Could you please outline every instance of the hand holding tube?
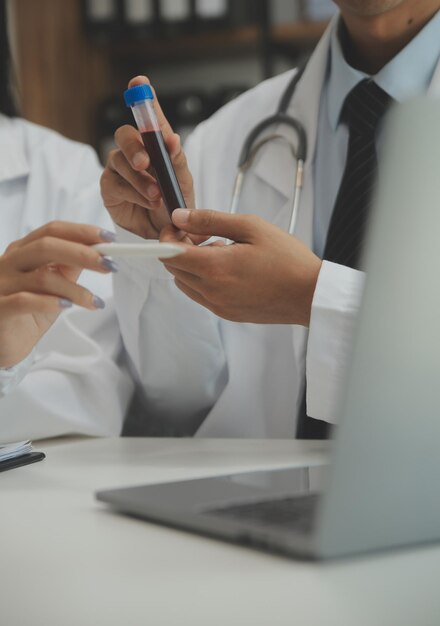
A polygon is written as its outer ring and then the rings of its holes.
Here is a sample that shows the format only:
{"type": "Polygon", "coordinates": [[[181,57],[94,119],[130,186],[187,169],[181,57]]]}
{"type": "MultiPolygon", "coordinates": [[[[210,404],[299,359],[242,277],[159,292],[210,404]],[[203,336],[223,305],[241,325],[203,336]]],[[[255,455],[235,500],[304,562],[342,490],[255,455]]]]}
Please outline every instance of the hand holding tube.
{"type": "MultiPolygon", "coordinates": [[[[147,151],[139,131],[128,125],[118,129],[115,134],[115,139],[118,149],[111,152],[101,180],[101,189],[104,202],[114,221],[122,227],[145,238],[157,238],[163,226],[170,223],[169,212],[164,201],[152,164],[151,155],[147,151]]],[[[192,177],[178,136],[172,130],[161,109],[157,99],[154,99],[154,108],[160,130],[185,201],[187,206],[194,207],[194,194],[192,177]]],[[[146,77],[138,77],[129,82],[129,87],[150,83],[146,77]]]]}

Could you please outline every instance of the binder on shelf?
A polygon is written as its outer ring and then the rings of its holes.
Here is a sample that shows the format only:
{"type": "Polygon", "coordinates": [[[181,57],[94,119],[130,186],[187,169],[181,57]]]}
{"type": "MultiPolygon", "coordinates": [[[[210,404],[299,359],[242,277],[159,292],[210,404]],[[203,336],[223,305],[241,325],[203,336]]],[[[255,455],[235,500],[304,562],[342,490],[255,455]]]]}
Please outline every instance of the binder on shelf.
{"type": "Polygon", "coordinates": [[[120,6],[118,0],[83,0],[84,13],[87,30],[94,39],[108,40],[116,36],[120,33],[121,24],[120,15],[120,6]]]}
{"type": "Polygon", "coordinates": [[[160,0],[159,5],[159,12],[161,31],[165,34],[177,34],[190,31],[193,25],[193,16],[191,0],[160,0]]]}
{"type": "Polygon", "coordinates": [[[123,16],[125,29],[128,36],[132,36],[141,37],[153,35],[157,16],[156,5],[155,0],[123,0],[122,14],[123,16]]]}
{"type": "Polygon", "coordinates": [[[257,23],[260,9],[260,3],[255,0],[231,0],[229,8],[229,24],[231,28],[237,29],[257,23]]]}
{"type": "Polygon", "coordinates": [[[117,16],[117,0],[86,0],[86,15],[91,22],[104,23],[113,21],[117,16]]]}
{"type": "Polygon", "coordinates": [[[271,25],[286,24],[294,22],[301,18],[301,0],[291,0],[287,2],[284,0],[272,0],[269,6],[271,25]]]}
{"type": "Polygon", "coordinates": [[[336,13],[338,9],[332,0],[302,0],[302,14],[303,18],[317,21],[329,19],[331,17],[336,13]]]}
{"type": "Polygon", "coordinates": [[[194,19],[198,30],[201,31],[205,30],[225,28],[229,22],[229,14],[230,4],[229,0],[194,0],[194,19]]]}

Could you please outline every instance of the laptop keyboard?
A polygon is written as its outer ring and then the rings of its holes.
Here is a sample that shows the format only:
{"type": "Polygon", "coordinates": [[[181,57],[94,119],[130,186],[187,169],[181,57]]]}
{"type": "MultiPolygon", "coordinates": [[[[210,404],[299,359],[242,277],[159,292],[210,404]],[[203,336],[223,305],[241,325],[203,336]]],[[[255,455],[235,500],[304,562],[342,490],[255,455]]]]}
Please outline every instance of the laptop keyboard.
{"type": "Polygon", "coordinates": [[[319,494],[306,494],[306,495],[267,500],[237,505],[209,509],[206,513],[237,521],[248,521],[258,525],[275,527],[294,530],[302,534],[308,534],[313,531],[317,507],[320,500],[319,494]]]}

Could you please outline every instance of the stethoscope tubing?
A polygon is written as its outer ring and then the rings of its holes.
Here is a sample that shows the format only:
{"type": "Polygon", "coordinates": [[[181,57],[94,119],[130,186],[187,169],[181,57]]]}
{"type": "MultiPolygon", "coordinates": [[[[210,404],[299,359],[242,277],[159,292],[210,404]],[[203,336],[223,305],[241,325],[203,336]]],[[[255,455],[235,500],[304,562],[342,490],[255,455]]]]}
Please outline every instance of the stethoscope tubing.
{"type": "Polygon", "coordinates": [[[293,157],[297,164],[294,188],[291,203],[291,211],[288,229],[288,233],[293,235],[296,227],[304,178],[304,169],[307,153],[307,139],[304,127],[300,121],[287,114],[287,109],[295,91],[297,85],[305,69],[305,64],[290,81],[281,98],[276,113],[258,123],[247,135],[239,156],[237,173],[234,183],[230,211],[231,215],[238,213],[246,173],[251,167],[257,154],[264,145],[275,140],[282,140],[288,144],[293,157]],[[257,141],[264,131],[273,126],[283,124],[290,127],[296,132],[298,142],[296,146],[283,135],[278,132],[266,136],[257,141]]]}

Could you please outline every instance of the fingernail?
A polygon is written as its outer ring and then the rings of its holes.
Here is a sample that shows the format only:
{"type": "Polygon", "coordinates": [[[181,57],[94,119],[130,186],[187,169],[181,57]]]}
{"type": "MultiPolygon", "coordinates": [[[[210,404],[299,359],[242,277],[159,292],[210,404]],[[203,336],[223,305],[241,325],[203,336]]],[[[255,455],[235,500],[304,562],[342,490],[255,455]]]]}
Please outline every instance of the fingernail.
{"type": "Polygon", "coordinates": [[[160,191],[157,185],[153,184],[152,184],[148,186],[147,191],[147,196],[151,199],[155,199],[159,197],[160,195],[160,191]]]}
{"type": "Polygon", "coordinates": [[[174,158],[180,153],[181,149],[181,139],[179,134],[175,133],[174,134],[174,135],[176,139],[176,143],[175,147],[171,156],[174,158]]]}
{"type": "Polygon", "coordinates": [[[94,295],[92,300],[93,306],[97,309],[101,309],[105,308],[105,302],[99,297],[95,295],[94,295]]]}
{"type": "Polygon", "coordinates": [[[178,223],[178,226],[185,225],[188,223],[191,211],[187,209],[175,209],[172,214],[172,218],[174,223],[178,223]]]}
{"type": "Polygon", "coordinates": [[[59,298],[59,304],[60,308],[64,309],[72,307],[73,303],[69,300],[64,298],[59,298]]]}
{"type": "Polygon", "coordinates": [[[105,241],[110,242],[114,242],[116,239],[116,234],[108,230],[104,229],[102,229],[99,234],[100,238],[105,241]]]}
{"type": "Polygon", "coordinates": [[[138,152],[133,156],[133,160],[132,161],[134,166],[137,167],[146,166],[147,164],[147,158],[145,154],[140,152],[138,152]]]}
{"type": "Polygon", "coordinates": [[[117,262],[112,259],[112,258],[107,256],[103,256],[100,261],[101,265],[106,269],[110,270],[112,272],[118,272],[119,270],[119,266],[117,262]]]}

